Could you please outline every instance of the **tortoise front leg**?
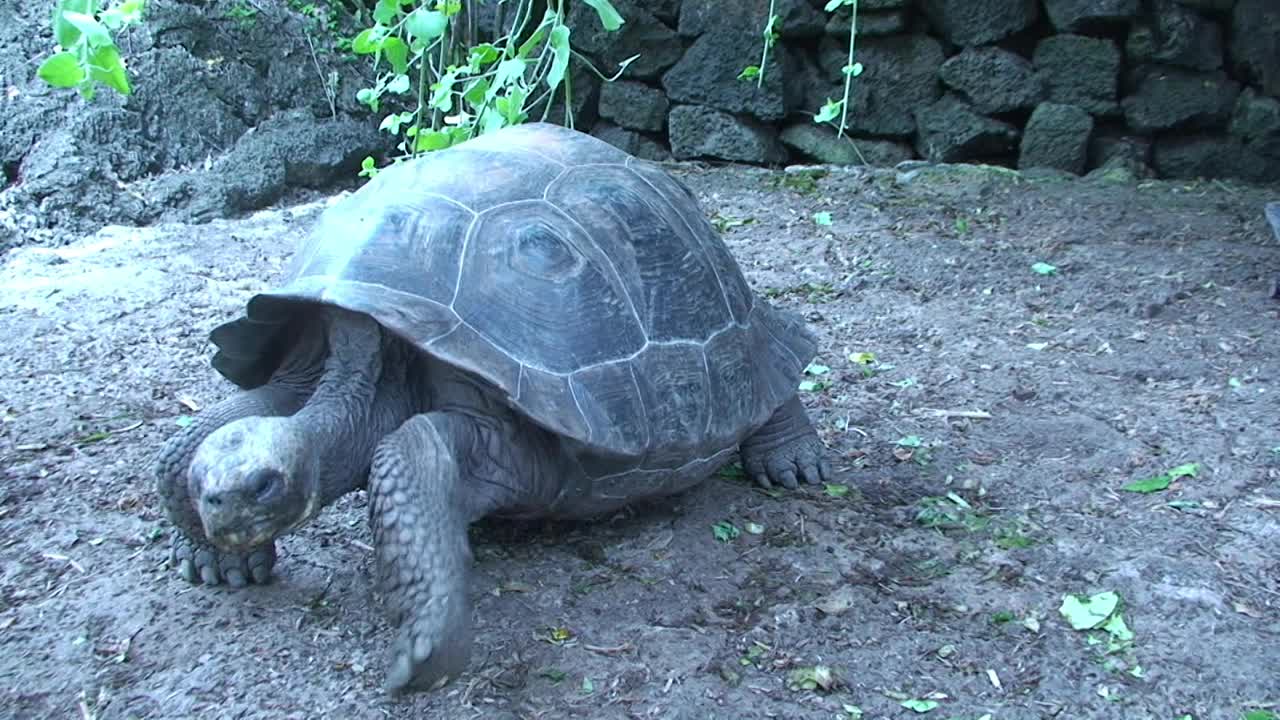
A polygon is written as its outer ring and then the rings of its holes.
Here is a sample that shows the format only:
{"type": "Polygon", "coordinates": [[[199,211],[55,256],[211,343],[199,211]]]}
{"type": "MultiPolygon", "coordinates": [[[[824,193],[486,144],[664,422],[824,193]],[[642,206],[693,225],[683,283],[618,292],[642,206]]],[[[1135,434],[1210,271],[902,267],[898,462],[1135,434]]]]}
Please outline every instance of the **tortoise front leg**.
{"type": "Polygon", "coordinates": [[[399,633],[392,646],[386,684],[392,692],[439,689],[458,677],[468,666],[473,641],[472,604],[469,594],[472,557],[467,535],[469,524],[492,512],[517,508],[536,511],[552,503],[565,476],[553,470],[557,457],[554,444],[533,428],[518,427],[508,418],[434,412],[413,417],[378,445],[369,477],[369,508],[379,584],[390,620],[399,633]]]}
{"type": "Polygon", "coordinates": [[[172,540],[170,562],[177,567],[185,580],[192,583],[217,584],[224,581],[235,588],[253,582],[261,584],[269,581],[276,558],[274,542],[245,554],[220,552],[207,541],[190,492],[188,470],[196,450],[209,435],[226,424],[245,417],[290,415],[300,408],[305,398],[302,393],[282,386],[268,385],[232,395],[195,416],[192,423],[173,436],[164,444],[153,465],[156,486],[168,517],[177,530],[172,540]]]}

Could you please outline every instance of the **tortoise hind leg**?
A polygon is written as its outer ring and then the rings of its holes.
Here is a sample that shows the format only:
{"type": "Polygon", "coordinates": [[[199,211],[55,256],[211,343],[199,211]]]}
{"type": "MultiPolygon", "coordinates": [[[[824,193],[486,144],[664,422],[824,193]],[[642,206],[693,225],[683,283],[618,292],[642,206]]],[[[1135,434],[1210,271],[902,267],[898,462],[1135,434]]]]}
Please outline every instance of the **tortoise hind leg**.
{"type": "Polygon", "coordinates": [[[832,480],[834,476],[826,455],[826,448],[818,436],[798,396],[793,396],[779,408],[767,423],[741,443],[741,453],[746,474],[766,489],[777,483],[789,489],[797,488],[797,477],[811,484],[832,480]]]}

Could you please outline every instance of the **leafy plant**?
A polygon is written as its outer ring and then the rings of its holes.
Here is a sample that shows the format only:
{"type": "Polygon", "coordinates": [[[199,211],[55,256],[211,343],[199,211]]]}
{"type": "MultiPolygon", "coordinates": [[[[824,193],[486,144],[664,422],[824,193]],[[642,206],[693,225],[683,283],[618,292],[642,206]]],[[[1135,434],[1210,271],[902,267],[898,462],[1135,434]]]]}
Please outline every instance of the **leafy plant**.
{"type": "Polygon", "coordinates": [[[58,0],[52,14],[52,25],[59,51],[44,60],[37,70],[37,75],[52,87],[74,88],[86,99],[92,99],[100,82],[125,96],[132,92],[123,60],[112,36],[142,18],[145,0],[122,0],[104,10],[99,9],[97,0],[58,0]]]}
{"type": "MultiPolygon", "coordinates": [[[[531,108],[543,106],[542,120],[548,117],[556,91],[564,92],[565,125],[573,127],[571,108],[572,90],[568,70],[571,57],[586,61],[570,47],[571,28],[565,23],[564,0],[550,0],[541,19],[533,23],[535,0],[517,0],[510,32],[490,42],[473,43],[458,20],[463,0],[378,0],[372,12],[373,24],[359,32],[352,41],[353,53],[373,56],[377,73],[375,86],[359,89],[357,99],[377,113],[391,96],[412,95],[412,109],[387,113],[379,128],[404,137],[398,147],[406,156],[446,148],[481,134],[526,121],[531,108]]],[[[594,10],[605,31],[617,31],[625,21],[608,0],[582,0],[594,10]]],[[[621,62],[619,76],[636,56],[621,62]]],[[[607,79],[587,63],[596,74],[607,79]]]]}
{"type": "MultiPolygon", "coordinates": [[[[526,121],[532,109],[542,108],[541,120],[548,117],[558,92],[564,94],[565,124],[573,127],[569,62],[577,58],[604,80],[616,79],[637,56],[625,59],[612,79],[604,76],[570,46],[571,29],[566,23],[566,0],[498,0],[498,13],[512,12],[508,33],[488,42],[478,42],[461,21],[481,0],[377,0],[370,8],[360,1],[356,19],[367,23],[353,38],[337,40],[334,47],[373,60],[375,75],[373,86],[359,89],[356,99],[376,113],[393,106],[380,121],[380,129],[402,137],[399,148],[405,157],[448,147],[481,134],[526,121]],[[535,7],[546,5],[541,19],[535,18],[535,7]]],[[[103,83],[127,96],[131,91],[123,62],[111,36],[141,18],[144,0],[123,0],[99,13],[97,0],[58,0],[52,23],[61,51],[44,61],[38,75],[55,87],[77,87],[86,98],[92,98],[96,83],[103,83]]],[[[290,0],[289,6],[336,36],[335,9],[331,3],[290,0]]],[[[626,22],[608,0],[581,0],[593,10],[606,31],[615,32],[626,22]]],[[[230,16],[243,21],[253,17],[250,5],[235,5],[230,16]]],[[[378,172],[373,158],[365,158],[360,175],[371,176],[378,172]]]]}

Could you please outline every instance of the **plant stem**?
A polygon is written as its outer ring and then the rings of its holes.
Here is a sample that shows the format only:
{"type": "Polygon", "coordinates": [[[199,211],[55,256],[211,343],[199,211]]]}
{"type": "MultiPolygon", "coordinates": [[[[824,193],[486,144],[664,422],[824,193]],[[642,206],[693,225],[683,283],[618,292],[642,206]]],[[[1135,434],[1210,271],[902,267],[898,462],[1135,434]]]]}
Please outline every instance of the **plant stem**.
{"type": "Polygon", "coordinates": [[[768,53],[772,43],[773,23],[776,0],[770,0],[763,39],[764,43],[762,53],[759,72],[757,75],[757,88],[761,87],[765,76],[765,69],[768,57],[768,53]]]}
{"type": "MultiPolygon", "coordinates": [[[[847,125],[847,118],[851,85],[854,73],[850,70],[845,73],[845,82],[840,125],[838,129],[838,137],[842,137],[847,125]]],[[[850,20],[851,26],[850,33],[847,68],[854,67],[857,7],[857,0],[853,0],[850,6],[850,20]]]]}

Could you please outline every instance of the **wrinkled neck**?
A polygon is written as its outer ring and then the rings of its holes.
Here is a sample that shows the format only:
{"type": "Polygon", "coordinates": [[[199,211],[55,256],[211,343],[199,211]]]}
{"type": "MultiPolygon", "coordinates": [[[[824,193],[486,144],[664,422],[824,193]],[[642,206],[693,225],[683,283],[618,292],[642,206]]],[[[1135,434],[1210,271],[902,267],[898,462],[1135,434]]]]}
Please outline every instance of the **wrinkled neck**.
{"type": "Polygon", "coordinates": [[[407,349],[369,317],[335,309],[328,316],[327,353],[319,378],[309,399],[291,420],[308,440],[319,466],[318,488],[322,505],[364,485],[375,448],[380,441],[408,418],[411,411],[406,384],[406,372],[409,359],[407,349]]]}

